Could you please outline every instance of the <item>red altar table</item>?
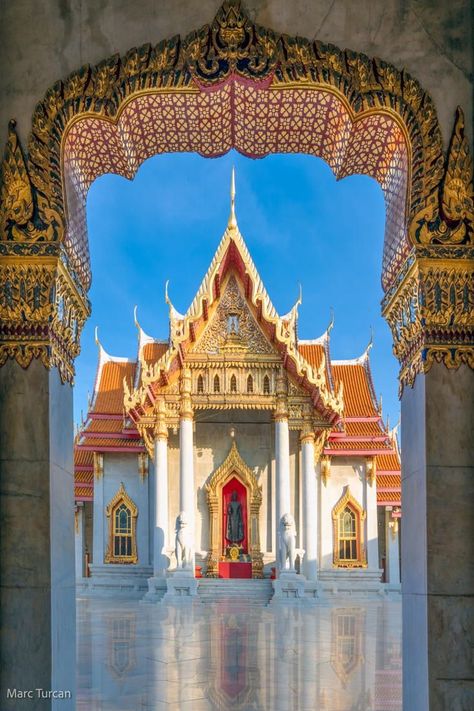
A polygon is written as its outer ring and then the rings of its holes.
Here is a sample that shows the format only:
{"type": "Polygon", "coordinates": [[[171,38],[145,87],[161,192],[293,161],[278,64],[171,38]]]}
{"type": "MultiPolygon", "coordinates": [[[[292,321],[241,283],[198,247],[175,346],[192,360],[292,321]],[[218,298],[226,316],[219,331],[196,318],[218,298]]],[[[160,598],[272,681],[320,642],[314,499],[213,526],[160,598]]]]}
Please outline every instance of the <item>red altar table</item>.
{"type": "Polygon", "coordinates": [[[224,561],[218,563],[218,570],[219,578],[237,578],[252,579],[252,564],[248,562],[236,562],[224,561]]]}

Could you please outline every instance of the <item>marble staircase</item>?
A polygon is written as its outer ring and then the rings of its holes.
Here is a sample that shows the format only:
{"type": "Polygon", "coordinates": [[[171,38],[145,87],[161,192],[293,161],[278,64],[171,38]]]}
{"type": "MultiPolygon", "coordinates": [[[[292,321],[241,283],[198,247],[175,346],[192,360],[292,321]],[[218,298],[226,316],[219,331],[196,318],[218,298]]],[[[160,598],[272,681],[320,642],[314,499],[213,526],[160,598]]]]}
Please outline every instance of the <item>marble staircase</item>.
{"type": "Polygon", "coordinates": [[[273,594],[272,581],[267,579],[223,579],[201,578],[198,582],[197,596],[202,603],[209,604],[229,601],[254,606],[264,606],[268,604],[273,594]]]}

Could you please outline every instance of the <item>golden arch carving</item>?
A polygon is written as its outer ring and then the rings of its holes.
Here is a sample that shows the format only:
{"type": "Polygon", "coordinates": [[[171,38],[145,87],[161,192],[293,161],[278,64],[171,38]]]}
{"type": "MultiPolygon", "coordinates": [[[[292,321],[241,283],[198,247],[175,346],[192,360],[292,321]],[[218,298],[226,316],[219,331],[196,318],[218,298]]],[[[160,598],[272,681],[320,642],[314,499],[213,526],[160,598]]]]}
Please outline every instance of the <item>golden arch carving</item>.
{"type": "Polygon", "coordinates": [[[366,516],[366,512],[351,493],[348,485],[344,494],[334,507],[332,512],[333,528],[333,567],[367,567],[366,551],[364,537],[364,523],[366,516]],[[356,519],[356,536],[357,558],[354,560],[345,560],[340,557],[338,523],[339,525],[339,516],[347,506],[354,512],[356,519]]]}
{"type": "Polygon", "coordinates": [[[222,489],[229,479],[234,476],[246,487],[248,493],[247,500],[247,514],[249,542],[249,552],[251,557],[253,578],[263,578],[263,557],[260,547],[259,524],[259,516],[262,499],[262,491],[253,472],[240,455],[235,440],[225,460],[215,471],[206,485],[206,490],[210,521],[209,534],[210,541],[207,562],[207,577],[218,577],[218,564],[221,558],[223,546],[222,535],[222,489]]]}
{"type": "MultiPolygon", "coordinates": [[[[279,34],[252,22],[239,0],[227,0],[211,23],[183,38],[178,36],[128,51],[123,57],[115,55],[93,67],[86,65],[52,86],[35,109],[27,153],[25,157],[12,122],[2,167],[0,262],[0,296],[6,311],[0,344],[0,366],[10,357],[26,368],[33,358],[41,358],[47,367],[58,367],[63,380],[72,381],[80,334],[90,309],[86,294],[91,280],[85,218],[85,199],[90,182],[101,173],[114,171],[131,178],[147,153],[135,163],[128,157],[137,151],[122,151],[115,132],[119,121],[126,119],[133,129],[133,119],[149,110],[152,102],[202,103],[204,113],[222,99],[222,116],[229,121],[228,135],[237,137],[216,146],[215,141],[224,140],[225,124],[207,144],[194,145],[189,132],[180,138],[176,122],[170,124],[170,138],[150,151],[198,150],[208,156],[236,147],[249,155],[261,155],[278,150],[304,151],[323,156],[339,178],[357,171],[378,178],[386,194],[387,224],[383,271],[384,297],[383,312],[392,329],[396,354],[401,364],[400,384],[412,384],[417,373],[428,370],[436,360],[454,369],[464,362],[474,368],[472,266],[474,260],[472,165],[462,111],[458,110],[448,154],[444,157],[440,128],[431,98],[410,75],[381,60],[315,41],[279,34]],[[322,143],[335,146],[328,154],[321,148],[293,143],[297,122],[293,121],[288,136],[272,144],[269,125],[263,126],[264,144],[253,148],[245,143],[245,126],[256,120],[255,116],[230,111],[243,95],[245,105],[281,107],[289,96],[294,107],[305,101],[325,101],[344,129],[322,143]],[[394,146],[385,152],[384,177],[370,167],[370,146],[364,138],[379,130],[378,138],[397,135],[398,164],[388,157],[394,146]],[[71,144],[75,133],[79,145],[81,124],[89,136],[98,134],[94,150],[95,173],[87,157],[88,176],[71,144]],[[398,172],[398,183],[388,180],[398,172]]],[[[310,133],[317,133],[318,119],[314,113],[310,133]]]]}
{"type": "Polygon", "coordinates": [[[109,537],[104,562],[107,563],[137,563],[138,557],[137,552],[136,529],[136,523],[138,514],[138,510],[135,504],[126,492],[123,482],[122,482],[119,489],[112,499],[106,507],[106,514],[108,521],[109,537]],[[114,555],[114,523],[113,519],[116,508],[123,503],[129,509],[131,517],[131,556],[114,555]]]}

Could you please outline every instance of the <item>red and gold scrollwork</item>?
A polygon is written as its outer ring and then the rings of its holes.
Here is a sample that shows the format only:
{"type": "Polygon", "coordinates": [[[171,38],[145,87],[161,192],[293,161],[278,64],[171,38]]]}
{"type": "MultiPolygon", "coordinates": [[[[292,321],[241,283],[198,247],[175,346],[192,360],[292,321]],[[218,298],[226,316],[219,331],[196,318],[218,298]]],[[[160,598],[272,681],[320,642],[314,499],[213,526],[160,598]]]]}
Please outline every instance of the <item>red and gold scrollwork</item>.
{"type": "Polygon", "coordinates": [[[394,334],[395,351],[401,362],[401,383],[412,383],[415,375],[438,359],[450,367],[473,362],[472,298],[463,287],[472,252],[473,207],[472,166],[462,112],[458,110],[448,153],[444,158],[441,133],[433,103],[414,78],[386,62],[320,42],[280,34],[254,23],[238,0],[226,0],[211,23],[183,38],[178,37],[132,49],[120,58],[117,54],[93,67],[86,65],[53,85],[35,109],[26,157],[11,122],[2,168],[0,257],[2,273],[0,296],[7,314],[0,336],[0,362],[13,357],[25,368],[33,358],[41,358],[47,367],[58,366],[64,380],[73,380],[73,361],[79,350],[79,333],[90,309],[85,295],[91,281],[85,213],[86,189],[97,175],[112,170],[131,178],[148,155],[139,142],[144,131],[132,128],[160,110],[173,114],[184,101],[193,115],[205,117],[218,108],[222,119],[217,132],[206,133],[203,121],[195,137],[188,126],[181,135],[173,119],[149,150],[151,155],[165,150],[197,150],[208,156],[236,148],[249,155],[266,155],[284,142],[289,152],[305,151],[325,158],[339,178],[358,171],[376,177],[384,190],[387,210],[383,281],[386,294],[383,307],[394,334]],[[260,110],[291,111],[291,129],[275,138],[270,130],[254,131],[260,110]],[[132,151],[117,141],[117,126],[124,115],[137,142],[132,151]],[[98,173],[91,173],[92,161],[79,162],[82,134],[91,139],[98,173]],[[306,146],[301,143],[305,115],[311,117],[312,133],[322,139],[306,146]],[[264,137],[258,145],[250,142],[245,127],[264,137]],[[382,146],[376,169],[371,162],[377,145],[382,146]],[[322,120],[335,111],[334,126],[322,120]],[[124,156],[137,155],[133,166],[124,156]],[[112,156],[111,143],[119,147],[112,156]]]}

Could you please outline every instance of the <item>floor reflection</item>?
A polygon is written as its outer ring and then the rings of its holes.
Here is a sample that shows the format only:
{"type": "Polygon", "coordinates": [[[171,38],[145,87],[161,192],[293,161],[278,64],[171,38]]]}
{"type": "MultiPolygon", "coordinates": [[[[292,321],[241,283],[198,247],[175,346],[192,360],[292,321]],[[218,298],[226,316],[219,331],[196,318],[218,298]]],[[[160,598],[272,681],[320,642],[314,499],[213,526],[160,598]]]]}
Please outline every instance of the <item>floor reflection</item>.
{"type": "Polygon", "coordinates": [[[356,604],[323,604],[310,608],[286,607],[251,608],[243,604],[224,601],[214,605],[197,604],[190,606],[141,605],[136,601],[78,600],[78,710],[83,711],[129,711],[169,709],[197,711],[212,709],[227,709],[299,711],[401,711],[401,606],[400,602],[377,600],[356,604]]]}

